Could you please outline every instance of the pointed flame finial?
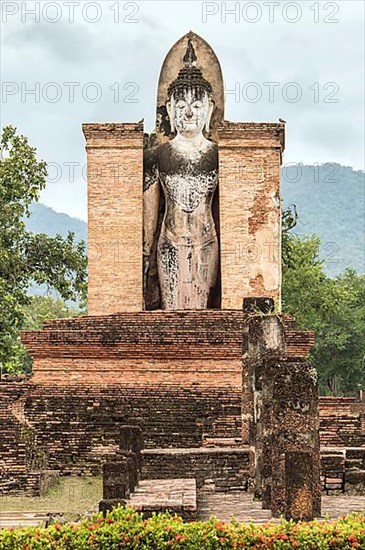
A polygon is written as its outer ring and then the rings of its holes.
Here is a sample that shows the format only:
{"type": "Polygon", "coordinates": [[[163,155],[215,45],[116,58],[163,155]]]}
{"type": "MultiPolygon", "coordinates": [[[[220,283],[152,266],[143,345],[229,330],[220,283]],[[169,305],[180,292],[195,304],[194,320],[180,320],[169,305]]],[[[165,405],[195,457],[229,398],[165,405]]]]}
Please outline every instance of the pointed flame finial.
{"type": "Polygon", "coordinates": [[[194,65],[197,59],[193,45],[191,40],[189,37],[188,42],[187,49],[185,54],[183,60],[186,65],[192,67],[190,66],[194,65]]]}

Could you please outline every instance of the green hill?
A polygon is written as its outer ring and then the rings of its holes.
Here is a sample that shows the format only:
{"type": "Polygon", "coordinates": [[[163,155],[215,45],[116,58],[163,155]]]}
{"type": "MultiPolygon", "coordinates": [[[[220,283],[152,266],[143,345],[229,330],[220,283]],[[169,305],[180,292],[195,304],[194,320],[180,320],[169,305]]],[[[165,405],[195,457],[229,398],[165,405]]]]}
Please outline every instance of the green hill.
{"type": "Polygon", "coordinates": [[[319,256],[324,259],[326,271],[332,277],[342,272],[348,267],[353,267],[360,273],[365,273],[365,180],[363,171],[354,171],[351,167],[347,167],[334,163],[329,163],[318,167],[302,165],[283,169],[281,186],[284,207],[292,203],[296,205],[299,217],[298,224],[294,231],[298,234],[303,235],[313,233],[319,235],[322,243],[319,256]]]}
{"type": "MultiPolygon", "coordinates": [[[[313,166],[300,165],[283,168],[281,187],[284,207],[295,203],[299,216],[299,220],[295,232],[301,235],[313,233],[318,234],[322,242],[320,257],[324,258],[326,271],[331,276],[335,276],[348,267],[353,267],[360,273],[365,273],[365,189],[364,172],[329,162],[327,165],[313,166]]],[[[34,232],[42,232],[52,236],[58,233],[65,236],[69,230],[75,233],[77,240],[87,240],[87,224],[81,220],[56,212],[50,208],[41,204],[33,204],[31,210],[31,216],[26,222],[28,229],[34,232]]]]}
{"type": "Polygon", "coordinates": [[[52,237],[58,234],[66,237],[68,232],[73,232],[77,241],[83,240],[87,241],[87,224],[82,220],[71,217],[67,214],[55,212],[52,208],[38,203],[33,203],[30,208],[31,214],[29,218],[25,220],[26,224],[28,230],[35,233],[45,233],[52,237]]]}

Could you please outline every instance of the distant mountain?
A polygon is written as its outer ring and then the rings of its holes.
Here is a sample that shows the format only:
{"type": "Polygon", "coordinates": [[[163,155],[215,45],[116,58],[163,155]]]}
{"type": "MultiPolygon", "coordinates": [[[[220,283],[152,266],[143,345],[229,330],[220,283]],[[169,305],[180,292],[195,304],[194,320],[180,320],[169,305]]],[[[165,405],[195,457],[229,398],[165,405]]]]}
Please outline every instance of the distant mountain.
{"type": "Polygon", "coordinates": [[[87,224],[82,220],[75,218],[63,213],[58,213],[51,208],[42,204],[37,203],[33,203],[30,208],[31,216],[25,220],[26,224],[28,230],[35,233],[45,233],[52,237],[58,234],[66,237],[69,231],[75,233],[75,239],[78,241],[82,240],[87,241],[87,224]]]}
{"type": "MultiPolygon", "coordinates": [[[[365,189],[364,172],[333,163],[317,166],[300,165],[283,167],[281,187],[284,207],[295,204],[299,215],[298,224],[294,231],[299,235],[318,234],[322,242],[320,257],[324,258],[326,271],[332,277],[342,272],[348,267],[353,267],[360,273],[365,273],[365,189]]],[[[84,221],[56,212],[43,204],[33,204],[31,208],[31,217],[25,221],[29,231],[46,233],[52,237],[58,233],[64,236],[70,231],[74,232],[77,240],[87,240],[87,225],[84,221]]]]}
{"type": "Polygon", "coordinates": [[[355,171],[351,168],[334,163],[329,163],[319,166],[300,165],[283,168],[281,186],[284,207],[292,204],[296,205],[299,217],[298,223],[294,232],[300,235],[317,234],[321,240],[320,258],[325,259],[325,270],[328,275],[333,276],[341,273],[348,267],[353,267],[360,273],[365,273],[365,175],[363,171],[355,171]]]}

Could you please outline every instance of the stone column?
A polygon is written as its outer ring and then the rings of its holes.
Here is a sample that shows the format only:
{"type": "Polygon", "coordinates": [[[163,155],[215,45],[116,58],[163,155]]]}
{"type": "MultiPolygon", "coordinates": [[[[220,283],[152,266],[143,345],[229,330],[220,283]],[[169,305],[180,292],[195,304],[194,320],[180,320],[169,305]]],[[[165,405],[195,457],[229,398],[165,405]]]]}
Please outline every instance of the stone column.
{"type": "Polygon", "coordinates": [[[273,516],[278,517],[283,514],[287,519],[302,520],[308,521],[320,515],[321,505],[319,426],[317,374],[314,367],[302,361],[292,361],[280,362],[272,380],[272,467],[271,508],[273,516]]]}
{"type": "Polygon", "coordinates": [[[128,499],[130,495],[130,485],[129,466],[127,460],[123,459],[117,461],[113,461],[103,464],[103,499],[99,501],[99,510],[105,514],[108,511],[119,505],[126,505],[126,499],[128,499]]]}
{"type": "MultiPolygon", "coordinates": [[[[261,498],[263,509],[271,509],[274,518],[284,514],[287,519],[308,520],[320,515],[320,469],[318,391],[316,370],[302,359],[288,355],[286,346],[284,326],[281,318],[275,315],[250,315],[248,319],[247,351],[244,355],[244,366],[251,373],[252,395],[251,415],[245,420],[249,422],[249,443],[255,452],[255,495],[261,498]]],[[[243,304],[246,311],[253,305],[260,306],[257,298],[252,305],[247,298],[243,304]]]]}
{"type": "Polygon", "coordinates": [[[141,452],[144,447],[143,433],[140,427],[131,425],[122,425],[120,428],[120,446],[121,452],[129,452],[135,454],[138,473],[140,474],[142,470],[142,456],[141,452]]]}
{"type": "Polygon", "coordinates": [[[121,311],[141,311],[143,306],[142,259],[142,222],[143,208],[142,204],[143,182],[143,123],[119,123],[117,124],[83,124],[83,130],[86,140],[88,172],[88,315],[110,314],[121,311]]]}
{"type": "Polygon", "coordinates": [[[242,309],[243,298],[253,296],[267,296],[272,298],[280,305],[281,269],[281,218],[280,195],[280,168],[284,146],[285,124],[273,123],[241,123],[225,122],[218,130],[219,162],[220,237],[221,251],[222,309],[242,309]]]}
{"type": "MultiPolygon", "coordinates": [[[[247,406],[242,409],[247,411],[246,423],[249,422],[249,443],[255,455],[255,484],[254,491],[257,497],[262,498],[263,509],[269,509],[271,505],[272,450],[272,402],[271,398],[272,380],[279,361],[285,356],[286,350],[284,327],[280,318],[274,315],[258,315],[248,316],[248,346],[247,353],[244,358],[244,370],[250,371],[250,382],[244,390],[243,401],[247,406]],[[252,398],[249,392],[249,386],[251,386],[252,398]]],[[[255,301],[256,305],[272,308],[273,304],[268,298],[255,301]]],[[[253,305],[247,298],[244,302],[244,309],[248,310],[253,305]]]]}

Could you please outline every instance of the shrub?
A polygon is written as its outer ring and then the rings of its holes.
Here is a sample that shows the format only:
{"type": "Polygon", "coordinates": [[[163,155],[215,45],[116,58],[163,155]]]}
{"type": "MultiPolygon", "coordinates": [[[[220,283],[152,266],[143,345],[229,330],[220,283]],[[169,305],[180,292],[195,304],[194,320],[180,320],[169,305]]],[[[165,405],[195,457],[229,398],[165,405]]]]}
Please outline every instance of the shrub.
{"type": "Polygon", "coordinates": [[[104,518],[101,514],[97,514],[90,520],[85,520],[80,523],[56,524],[46,528],[6,529],[0,530],[0,550],[91,550],[95,548],[107,550],[119,549],[128,550],[136,549],[153,550],[175,549],[208,550],[249,549],[262,550],[267,549],[278,550],[303,549],[308,550],[365,549],[365,517],[362,513],[344,516],[336,521],[317,521],[296,523],[283,520],[279,523],[254,524],[240,523],[234,520],[226,523],[213,518],[206,522],[184,523],[180,517],[167,514],[157,514],[146,520],[141,514],[130,508],[116,508],[104,518]]]}

